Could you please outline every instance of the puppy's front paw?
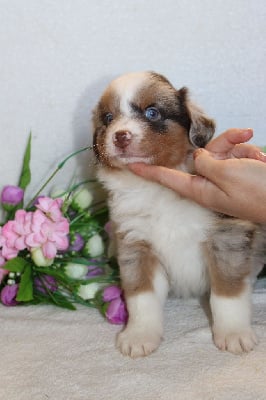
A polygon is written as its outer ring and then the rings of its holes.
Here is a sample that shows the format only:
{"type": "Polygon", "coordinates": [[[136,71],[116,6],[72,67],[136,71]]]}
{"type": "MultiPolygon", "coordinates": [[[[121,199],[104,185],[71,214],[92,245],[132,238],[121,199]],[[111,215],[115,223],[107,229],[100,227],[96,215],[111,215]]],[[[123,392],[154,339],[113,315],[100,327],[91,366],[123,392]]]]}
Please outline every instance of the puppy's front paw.
{"type": "Polygon", "coordinates": [[[213,329],[213,337],[215,345],[221,350],[224,351],[226,350],[234,354],[241,354],[245,352],[250,352],[255,346],[258,342],[257,338],[255,334],[251,328],[242,331],[236,332],[224,332],[217,330],[213,329]]]}
{"type": "Polygon", "coordinates": [[[132,358],[143,357],[148,355],[157,349],[161,341],[161,334],[151,330],[152,329],[146,330],[139,328],[130,327],[126,327],[125,330],[120,333],[117,338],[117,346],[120,350],[122,354],[132,357],[132,358]]]}

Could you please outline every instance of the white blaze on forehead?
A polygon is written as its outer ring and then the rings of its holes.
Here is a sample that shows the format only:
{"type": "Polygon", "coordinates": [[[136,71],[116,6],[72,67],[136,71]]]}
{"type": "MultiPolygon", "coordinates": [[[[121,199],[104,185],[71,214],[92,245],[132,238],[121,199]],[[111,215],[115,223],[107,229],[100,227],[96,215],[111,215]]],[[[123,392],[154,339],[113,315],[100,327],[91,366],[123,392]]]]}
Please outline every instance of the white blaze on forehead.
{"type": "Polygon", "coordinates": [[[131,73],[120,76],[111,83],[111,87],[120,98],[120,108],[123,114],[130,115],[130,103],[134,98],[139,88],[146,82],[149,75],[147,72],[139,72],[135,73],[131,73]]]}

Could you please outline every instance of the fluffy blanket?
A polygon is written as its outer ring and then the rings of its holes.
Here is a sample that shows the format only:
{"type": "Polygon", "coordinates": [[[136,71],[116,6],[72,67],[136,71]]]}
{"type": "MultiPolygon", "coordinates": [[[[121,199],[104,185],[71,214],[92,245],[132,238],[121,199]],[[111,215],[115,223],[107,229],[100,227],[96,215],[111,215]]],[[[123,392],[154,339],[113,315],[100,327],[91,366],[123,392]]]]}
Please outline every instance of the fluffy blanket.
{"type": "Polygon", "coordinates": [[[266,290],[258,287],[253,295],[254,309],[254,325],[261,342],[252,353],[241,356],[236,356],[218,351],[213,345],[207,318],[200,304],[195,300],[168,299],[165,311],[165,331],[164,340],[158,351],[146,358],[134,360],[124,357],[114,347],[115,337],[120,328],[107,323],[96,310],[80,307],[76,312],[63,310],[50,306],[34,306],[7,308],[0,306],[1,339],[0,374],[1,378],[0,399],[19,400],[98,400],[102,399],[109,400],[152,400],[157,399],[174,400],[261,400],[266,400],[266,290]]]}

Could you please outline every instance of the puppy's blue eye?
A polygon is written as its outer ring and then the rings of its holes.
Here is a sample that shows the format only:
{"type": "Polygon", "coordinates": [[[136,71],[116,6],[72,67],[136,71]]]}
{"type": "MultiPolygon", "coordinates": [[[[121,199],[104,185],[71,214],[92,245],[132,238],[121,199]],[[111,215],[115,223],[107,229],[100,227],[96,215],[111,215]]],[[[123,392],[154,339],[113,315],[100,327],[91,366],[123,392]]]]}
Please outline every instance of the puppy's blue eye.
{"type": "Polygon", "coordinates": [[[153,121],[159,121],[157,120],[161,119],[161,115],[158,109],[154,107],[148,107],[145,111],[145,116],[148,120],[153,121]]]}
{"type": "Polygon", "coordinates": [[[104,116],[104,122],[107,126],[108,125],[112,122],[113,118],[113,114],[109,112],[110,113],[106,113],[104,116]]]}

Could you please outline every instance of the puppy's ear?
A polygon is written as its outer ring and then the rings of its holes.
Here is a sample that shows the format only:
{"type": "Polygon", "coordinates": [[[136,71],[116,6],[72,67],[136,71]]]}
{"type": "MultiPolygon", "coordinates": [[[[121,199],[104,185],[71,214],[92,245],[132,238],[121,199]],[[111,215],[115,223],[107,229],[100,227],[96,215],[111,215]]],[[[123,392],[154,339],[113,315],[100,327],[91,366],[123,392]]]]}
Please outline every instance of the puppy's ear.
{"type": "Polygon", "coordinates": [[[185,86],[178,91],[180,97],[181,103],[186,110],[188,114],[190,120],[189,139],[192,145],[196,147],[203,147],[209,142],[213,135],[215,131],[215,124],[214,120],[208,117],[205,113],[200,107],[190,100],[188,90],[185,86]]]}

